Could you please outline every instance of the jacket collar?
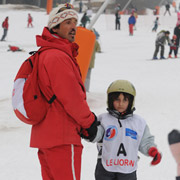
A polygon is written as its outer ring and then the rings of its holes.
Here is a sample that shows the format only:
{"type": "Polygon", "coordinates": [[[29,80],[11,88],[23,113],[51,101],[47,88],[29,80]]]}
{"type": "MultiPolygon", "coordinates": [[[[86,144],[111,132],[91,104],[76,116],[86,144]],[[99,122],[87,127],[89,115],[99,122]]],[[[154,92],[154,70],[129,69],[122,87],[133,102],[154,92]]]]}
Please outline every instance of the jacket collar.
{"type": "Polygon", "coordinates": [[[72,43],[68,41],[68,40],[61,37],[56,34],[51,34],[46,26],[43,30],[43,31],[42,35],[38,35],[36,36],[36,40],[37,46],[44,47],[46,47],[55,48],[65,52],[67,54],[73,58],[75,58],[78,54],[78,50],[79,46],[75,43],[72,43]]]}

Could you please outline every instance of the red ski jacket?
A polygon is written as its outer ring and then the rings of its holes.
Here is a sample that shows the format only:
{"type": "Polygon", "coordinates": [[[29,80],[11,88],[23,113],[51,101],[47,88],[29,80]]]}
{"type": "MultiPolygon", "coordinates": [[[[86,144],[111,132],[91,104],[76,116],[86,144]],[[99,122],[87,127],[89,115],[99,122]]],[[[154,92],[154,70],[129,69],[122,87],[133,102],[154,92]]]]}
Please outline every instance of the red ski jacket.
{"type": "Polygon", "coordinates": [[[8,29],[9,25],[8,22],[8,18],[6,18],[3,22],[2,26],[4,29],[8,29]]]}
{"type": "Polygon", "coordinates": [[[28,17],[28,23],[32,23],[32,18],[30,14],[28,17]]]}
{"type": "Polygon", "coordinates": [[[15,46],[10,46],[10,48],[9,46],[10,50],[14,52],[14,51],[18,51],[19,49],[19,47],[15,46]]]}
{"type": "Polygon", "coordinates": [[[48,148],[65,144],[70,144],[81,145],[81,138],[79,134],[82,127],[83,128],[89,128],[95,119],[94,114],[90,110],[88,105],[86,101],[86,94],[83,82],[82,81],[79,68],[75,58],[77,55],[78,45],[75,43],[71,43],[67,40],[62,38],[57,35],[52,35],[46,27],[41,35],[36,37],[37,42],[37,46],[43,47],[47,48],[47,47],[51,48],[40,53],[39,60],[39,83],[43,86],[42,91],[46,97],[50,98],[50,94],[54,93],[56,96],[56,98],[52,104],[51,104],[46,117],[43,121],[36,125],[32,126],[31,139],[30,146],[40,148],[48,148]]]}

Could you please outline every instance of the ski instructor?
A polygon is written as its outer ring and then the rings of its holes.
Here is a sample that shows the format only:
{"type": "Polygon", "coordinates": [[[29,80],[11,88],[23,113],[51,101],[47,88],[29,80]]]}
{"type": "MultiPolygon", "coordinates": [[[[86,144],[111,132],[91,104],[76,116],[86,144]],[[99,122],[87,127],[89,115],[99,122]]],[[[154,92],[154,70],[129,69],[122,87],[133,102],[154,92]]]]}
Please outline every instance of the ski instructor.
{"type": "Polygon", "coordinates": [[[41,36],[39,35],[36,36],[37,46],[43,48],[47,48],[39,54],[38,77],[41,89],[45,96],[49,97],[51,93],[55,94],[56,98],[50,106],[46,116],[44,120],[38,124],[32,126],[30,147],[38,148],[38,155],[41,166],[42,180],[80,180],[81,166],[81,157],[83,148],[80,135],[82,131],[85,131],[89,138],[93,139],[97,132],[97,123],[96,116],[90,110],[86,100],[85,88],[81,78],[79,67],[75,58],[78,53],[78,45],[74,41],[76,33],[76,29],[78,18],[77,12],[73,8],[71,4],[67,3],[60,5],[51,11],[48,22],[48,26],[44,28],[41,36]]]}

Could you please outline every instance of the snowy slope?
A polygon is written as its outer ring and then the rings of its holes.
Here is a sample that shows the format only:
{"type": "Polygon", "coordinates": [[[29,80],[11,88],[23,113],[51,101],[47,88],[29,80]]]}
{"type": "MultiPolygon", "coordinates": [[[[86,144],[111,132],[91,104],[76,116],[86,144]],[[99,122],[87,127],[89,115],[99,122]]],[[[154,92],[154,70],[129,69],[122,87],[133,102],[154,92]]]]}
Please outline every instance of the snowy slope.
{"type": "MultiPolygon", "coordinates": [[[[169,150],[167,142],[167,134],[174,128],[180,128],[179,114],[180,100],[180,58],[160,61],[151,61],[154,51],[154,45],[156,34],[151,32],[155,17],[150,13],[146,16],[139,16],[137,22],[137,29],[132,37],[129,36],[128,29],[127,20],[129,16],[125,15],[121,17],[121,31],[114,31],[114,15],[101,15],[95,25],[95,27],[101,35],[100,40],[102,49],[102,53],[96,55],[96,61],[95,68],[92,72],[91,81],[90,93],[87,94],[89,106],[97,115],[106,111],[106,91],[109,84],[116,79],[126,79],[132,82],[135,86],[137,91],[136,104],[136,113],[144,117],[151,129],[151,133],[155,135],[155,139],[159,149],[163,155],[162,163],[155,167],[150,167],[151,158],[139,154],[140,158],[138,166],[138,180],[150,180],[154,179],[161,180],[167,180],[174,179],[176,172],[176,165],[169,150]]],[[[11,102],[11,95],[13,80],[20,65],[28,56],[28,52],[37,49],[35,45],[35,35],[41,34],[44,25],[46,25],[48,17],[45,11],[17,10],[10,9],[10,6],[0,6],[0,22],[2,22],[6,16],[9,16],[10,27],[8,34],[7,41],[0,43],[0,179],[7,180],[37,180],[41,179],[40,168],[36,153],[36,149],[29,148],[30,130],[30,126],[24,124],[18,121],[12,111],[11,102]],[[7,52],[8,44],[20,46],[27,52],[7,52]],[[27,24],[27,14],[30,12],[34,20],[34,28],[26,28],[27,24]]],[[[83,141],[84,147],[82,163],[82,180],[94,180],[94,170],[96,163],[97,150],[95,144],[87,143],[83,141]]],[[[167,16],[160,15],[160,25],[158,31],[165,29],[171,32],[171,38],[176,22],[176,15],[171,8],[172,12],[172,16],[166,15],[167,16]]],[[[168,57],[169,47],[165,47],[165,56],[168,57]]],[[[161,8],[161,15],[165,9],[161,8]]],[[[0,36],[2,33],[2,28],[0,28],[0,36]]]]}

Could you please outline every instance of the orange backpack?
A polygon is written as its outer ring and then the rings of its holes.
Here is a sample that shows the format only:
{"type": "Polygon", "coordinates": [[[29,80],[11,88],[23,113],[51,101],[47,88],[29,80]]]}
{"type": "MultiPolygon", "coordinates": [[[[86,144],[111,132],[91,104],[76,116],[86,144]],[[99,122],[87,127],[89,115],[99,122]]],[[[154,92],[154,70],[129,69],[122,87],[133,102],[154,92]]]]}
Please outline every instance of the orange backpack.
{"type": "Polygon", "coordinates": [[[30,53],[34,55],[31,56],[26,60],[24,62],[21,66],[15,78],[12,96],[12,101],[13,109],[16,115],[19,119],[25,123],[32,125],[38,124],[40,122],[44,119],[47,113],[48,109],[48,108],[52,102],[56,99],[56,95],[52,94],[51,98],[47,100],[43,94],[43,93],[40,88],[40,86],[38,82],[38,66],[39,54],[48,48],[40,48],[38,51],[30,53]]]}

